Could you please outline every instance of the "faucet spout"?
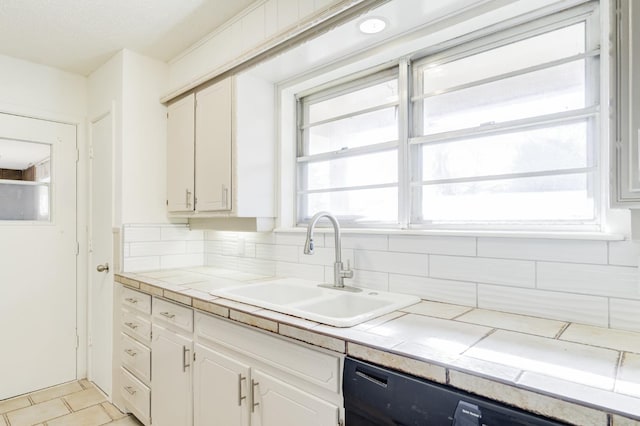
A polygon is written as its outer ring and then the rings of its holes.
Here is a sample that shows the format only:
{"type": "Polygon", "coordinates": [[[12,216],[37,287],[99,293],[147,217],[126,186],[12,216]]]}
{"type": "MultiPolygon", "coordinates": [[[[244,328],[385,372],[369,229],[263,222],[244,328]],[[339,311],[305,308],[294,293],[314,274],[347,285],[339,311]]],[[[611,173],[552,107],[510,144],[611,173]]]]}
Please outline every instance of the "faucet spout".
{"type": "MultiPolygon", "coordinates": [[[[326,217],[331,223],[334,229],[335,245],[334,279],[333,288],[347,289],[353,289],[350,287],[345,287],[344,282],[344,278],[353,278],[353,273],[348,263],[345,270],[341,257],[341,233],[338,220],[330,212],[322,211],[315,214],[311,219],[307,228],[307,233],[304,248],[304,253],[309,255],[314,253],[313,233],[317,223],[321,218],[326,217]]],[[[358,289],[354,291],[360,291],[358,289]]]]}

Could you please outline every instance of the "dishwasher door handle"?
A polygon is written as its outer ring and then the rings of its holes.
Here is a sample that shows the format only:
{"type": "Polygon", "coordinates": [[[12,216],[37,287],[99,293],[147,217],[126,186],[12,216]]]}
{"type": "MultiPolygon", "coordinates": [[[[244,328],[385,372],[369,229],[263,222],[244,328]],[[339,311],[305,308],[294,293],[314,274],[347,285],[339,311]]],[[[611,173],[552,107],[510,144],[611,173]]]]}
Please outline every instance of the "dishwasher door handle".
{"type": "Polygon", "coordinates": [[[388,379],[387,377],[383,377],[379,375],[374,375],[370,373],[363,371],[360,369],[356,369],[355,374],[360,377],[366,380],[384,388],[387,388],[388,384],[388,379]]]}

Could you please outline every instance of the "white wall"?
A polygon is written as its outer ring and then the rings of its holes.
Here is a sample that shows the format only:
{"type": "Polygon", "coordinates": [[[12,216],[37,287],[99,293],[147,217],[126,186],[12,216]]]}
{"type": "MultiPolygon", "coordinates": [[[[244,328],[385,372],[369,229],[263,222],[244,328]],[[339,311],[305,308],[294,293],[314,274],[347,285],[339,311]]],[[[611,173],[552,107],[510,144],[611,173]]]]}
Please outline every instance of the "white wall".
{"type": "Polygon", "coordinates": [[[168,70],[168,64],[148,58],[126,49],[123,53],[123,76],[122,155],[121,162],[122,196],[121,203],[122,223],[157,223],[168,222],[166,211],[166,107],[160,103],[160,98],[166,89],[168,70]]]}
{"type": "MultiPolygon", "coordinates": [[[[77,278],[77,300],[82,301],[78,303],[77,318],[78,334],[80,338],[78,356],[78,377],[85,377],[87,369],[86,360],[86,336],[87,324],[86,320],[87,276],[87,202],[88,198],[87,171],[87,143],[85,122],[87,106],[87,81],[85,77],[10,57],[0,55],[0,111],[69,123],[77,125],[77,144],[80,154],[77,172],[77,237],[80,247],[76,270],[77,278]]],[[[0,251],[0,258],[11,259],[11,253],[0,251]]]]}

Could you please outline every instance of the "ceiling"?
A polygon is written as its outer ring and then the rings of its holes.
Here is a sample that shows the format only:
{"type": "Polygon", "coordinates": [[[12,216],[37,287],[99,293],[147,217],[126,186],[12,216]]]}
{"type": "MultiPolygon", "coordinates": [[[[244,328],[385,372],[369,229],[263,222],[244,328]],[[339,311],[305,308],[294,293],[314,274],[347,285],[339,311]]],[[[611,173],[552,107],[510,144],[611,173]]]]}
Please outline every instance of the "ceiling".
{"type": "Polygon", "coordinates": [[[256,0],[33,0],[0,0],[0,54],[14,57],[83,75],[88,75],[121,49],[126,48],[159,60],[168,61],[250,5],[256,0]]]}

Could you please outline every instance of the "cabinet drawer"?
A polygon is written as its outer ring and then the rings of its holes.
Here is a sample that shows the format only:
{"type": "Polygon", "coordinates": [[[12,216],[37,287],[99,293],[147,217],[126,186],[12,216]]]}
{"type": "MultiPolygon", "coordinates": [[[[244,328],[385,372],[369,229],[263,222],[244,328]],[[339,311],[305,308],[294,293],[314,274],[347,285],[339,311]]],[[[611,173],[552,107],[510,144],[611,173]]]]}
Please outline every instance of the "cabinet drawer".
{"type": "Polygon", "coordinates": [[[121,352],[120,357],[122,365],[144,382],[149,383],[151,376],[151,352],[149,348],[133,339],[125,334],[121,334],[121,352]]]}
{"type": "Polygon", "coordinates": [[[196,324],[195,331],[198,339],[204,339],[245,354],[313,384],[333,392],[340,392],[340,357],[314,348],[307,345],[297,343],[289,340],[268,335],[260,331],[237,325],[229,321],[219,319],[197,312],[196,317],[196,324]]]}
{"type": "Polygon", "coordinates": [[[120,393],[123,398],[126,407],[144,423],[149,424],[151,398],[151,393],[150,389],[122,367],[120,369],[120,393]]]}
{"type": "Polygon", "coordinates": [[[128,288],[123,286],[121,296],[121,301],[123,306],[127,306],[129,308],[135,309],[143,313],[150,314],[151,312],[151,296],[128,288]]]}
{"type": "Polygon", "coordinates": [[[153,302],[152,316],[154,320],[159,320],[164,323],[173,325],[188,332],[193,332],[193,313],[192,309],[159,299],[154,297],[153,302]]]}
{"type": "Polygon", "coordinates": [[[143,341],[150,342],[151,338],[151,325],[150,321],[141,315],[123,308],[121,311],[121,330],[130,336],[143,341]]]}

